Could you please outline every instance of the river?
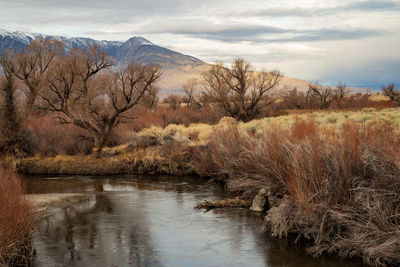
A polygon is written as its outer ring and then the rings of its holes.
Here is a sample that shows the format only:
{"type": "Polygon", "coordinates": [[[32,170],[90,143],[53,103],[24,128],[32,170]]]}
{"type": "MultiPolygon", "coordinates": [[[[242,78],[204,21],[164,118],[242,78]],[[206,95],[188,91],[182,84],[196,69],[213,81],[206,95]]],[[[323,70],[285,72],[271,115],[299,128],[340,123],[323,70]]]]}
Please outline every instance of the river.
{"type": "Polygon", "coordinates": [[[28,187],[36,193],[70,193],[93,192],[93,197],[69,208],[61,210],[41,221],[33,235],[33,244],[35,251],[34,266],[95,266],[99,267],[118,266],[289,266],[363,266],[359,261],[343,261],[335,257],[313,258],[305,253],[304,249],[285,240],[271,239],[264,229],[262,217],[245,209],[224,209],[207,211],[194,209],[195,204],[205,199],[222,199],[230,197],[221,186],[208,183],[203,179],[191,177],[180,178],[176,177],[159,177],[155,178],[136,176],[97,177],[25,177],[28,187]]]}

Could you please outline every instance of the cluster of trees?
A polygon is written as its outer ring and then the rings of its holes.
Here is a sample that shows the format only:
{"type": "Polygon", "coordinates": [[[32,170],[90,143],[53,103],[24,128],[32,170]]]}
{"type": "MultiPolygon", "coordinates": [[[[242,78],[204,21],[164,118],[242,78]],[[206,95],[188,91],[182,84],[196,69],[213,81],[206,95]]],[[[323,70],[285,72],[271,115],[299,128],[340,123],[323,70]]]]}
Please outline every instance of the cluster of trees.
{"type": "Polygon", "coordinates": [[[227,116],[230,116],[242,121],[249,121],[259,117],[265,116],[266,110],[278,101],[283,101],[287,108],[300,109],[326,109],[331,106],[334,102],[339,103],[345,97],[348,92],[346,85],[341,83],[335,87],[327,86],[323,86],[317,83],[309,83],[309,87],[307,91],[303,92],[296,89],[280,91],[276,90],[283,75],[279,71],[261,72],[255,71],[253,66],[242,59],[237,59],[230,67],[220,63],[212,66],[209,71],[203,73],[204,82],[200,83],[197,79],[191,79],[182,85],[186,96],[181,97],[174,95],[165,99],[165,103],[170,104],[174,109],[182,103],[186,103],[190,108],[199,109],[205,106],[210,105],[215,107],[221,111],[227,116]]]}
{"type": "Polygon", "coordinates": [[[171,95],[163,101],[168,104],[174,109],[182,103],[186,103],[188,107],[197,110],[209,105],[215,107],[226,115],[242,121],[249,121],[255,118],[262,116],[268,106],[275,102],[276,98],[273,93],[273,89],[275,89],[279,83],[282,76],[279,71],[262,72],[257,72],[251,64],[242,59],[236,59],[231,66],[227,66],[222,63],[215,64],[207,71],[203,73],[203,83],[196,79],[190,79],[182,85],[185,95],[182,97],[175,95],[171,95]]]}
{"type": "MultiPolygon", "coordinates": [[[[29,132],[25,130],[22,118],[51,114],[59,124],[71,124],[86,131],[96,151],[100,151],[107,143],[115,127],[131,118],[132,112],[127,112],[139,105],[151,109],[159,103],[159,89],[156,84],[162,74],[160,65],[142,65],[135,62],[129,62],[123,66],[117,65],[115,61],[97,46],[93,46],[86,50],[76,48],[66,51],[61,41],[38,39],[19,52],[9,50],[0,57],[2,72],[0,76],[0,120],[2,126],[0,130],[0,150],[7,153],[30,150],[29,132]]],[[[162,100],[175,110],[183,103],[192,110],[199,111],[206,107],[211,107],[225,115],[246,122],[266,115],[269,108],[279,106],[284,109],[328,109],[334,102],[339,108],[348,91],[346,85],[340,84],[334,87],[310,83],[307,91],[303,92],[296,89],[280,91],[276,90],[283,75],[277,70],[268,72],[258,71],[249,63],[242,59],[236,59],[231,66],[220,63],[214,65],[207,71],[203,73],[201,82],[197,79],[190,79],[183,84],[184,96],[171,95],[162,100]]],[[[393,101],[400,105],[400,94],[393,84],[382,88],[383,92],[393,101]]]]}
{"type": "Polygon", "coordinates": [[[21,52],[16,52],[9,50],[1,57],[0,61],[3,71],[0,88],[3,94],[1,111],[4,124],[2,136],[6,136],[7,142],[2,144],[3,150],[10,152],[21,150],[23,142],[17,138],[8,138],[21,135],[23,131],[21,120],[21,113],[26,118],[34,115],[51,113],[60,124],[72,124],[85,130],[94,141],[94,150],[100,151],[107,142],[114,128],[128,118],[124,116],[126,112],[142,102],[146,105],[151,106],[155,104],[158,98],[155,83],[161,76],[161,68],[157,65],[150,65],[144,66],[134,62],[129,62],[124,66],[118,67],[112,58],[98,47],[94,46],[87,50],[76,48],[66,52],[63,43],[55,40],[38,39],[33,42],[21,52]]]}

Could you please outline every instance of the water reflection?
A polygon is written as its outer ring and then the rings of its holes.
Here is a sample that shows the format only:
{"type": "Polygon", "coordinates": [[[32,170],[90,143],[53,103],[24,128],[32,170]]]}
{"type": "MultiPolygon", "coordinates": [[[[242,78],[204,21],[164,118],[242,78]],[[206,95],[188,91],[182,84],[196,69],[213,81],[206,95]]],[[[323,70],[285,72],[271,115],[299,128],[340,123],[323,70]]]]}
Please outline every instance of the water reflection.
{"type": "Polygon", "coordinates": [[[360,263],[339,261],[335,258],[313,259],[302,250],[284,241],[270,240],[264,231],[261,217],[244,210],[218,210],[205,212],[192,209],[196,203],[206,198],[220,199],[228,197],[221,188],[193,178],[182,179],[170,177],[162,177],[155,179],[127,176],[115,178],[65,177],[61,179],[53,179],[27,178],[28,183],[36,184],[33,188],[39,193],[74,192],[95,192],[93,198],[64,210],[59,211],[42,222],[34,236],[34,246],[37,251],[34,266],[323,266],[358,266],[360,263]]]}

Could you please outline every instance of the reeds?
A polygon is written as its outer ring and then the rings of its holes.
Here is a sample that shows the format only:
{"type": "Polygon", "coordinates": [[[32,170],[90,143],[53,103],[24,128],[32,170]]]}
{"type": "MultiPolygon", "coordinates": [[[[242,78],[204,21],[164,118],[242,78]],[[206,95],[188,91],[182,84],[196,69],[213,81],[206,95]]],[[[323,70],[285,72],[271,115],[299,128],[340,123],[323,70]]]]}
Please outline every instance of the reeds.
{"type": "Polygon", "coordinates": [[[32,212],[31,207],[24,197],[24,191],[19,178],[15,173],[0,167],[0,266],[28,266],[31,259],[31,232],[33,228],[32,212]]]}
{"type": "Polygon", "coordinates": [[[362,256],[367,263],[375,265],[400,264],[400,131],[390,123],[378,122],[363,124],[348,121],[339,129],[331,125],[319,126],[314,120],[297,120],[289,128],[276,125],[264,129],[261,133],[252,131],[242,131],[235,125],[222,129],[215,130],[210,142],[197,156],[196,166],[199,173],[223,176],[231,184],[244,191],[252,187],[251,183],[255,182],[259,185],[267,186],[272,194],[282,196],[281,205],[271,208],[266,218],[273,235],[279,237],[295,234],[298,238],[310,241],[309,252],[316,256],[325,253],[336,253],[343,257],[362,256]]]}

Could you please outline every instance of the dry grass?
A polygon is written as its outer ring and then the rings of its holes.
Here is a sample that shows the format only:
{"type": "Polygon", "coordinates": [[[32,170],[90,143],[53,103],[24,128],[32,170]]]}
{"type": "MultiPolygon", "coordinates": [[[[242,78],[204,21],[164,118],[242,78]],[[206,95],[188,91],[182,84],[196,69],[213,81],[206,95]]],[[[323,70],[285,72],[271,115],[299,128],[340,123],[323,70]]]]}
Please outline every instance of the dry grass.
{"type": "Polygon", "coordinates": [[[400,119],[400,108],[384,109],[366,108],[357,112],[317,112],[260,119],[241,124],[230,118],[222,118],[217,125],[192,124],[188,126],[171,124],[166,127],[152,127],[131,135],[127,144],[117,147],[104,149],[102,157],[84,156],[60,156],[49,158],[34,158],[21,160],[19,169],[38,173],[91,174],[152,173],[181,174],[195,173],[220,179],[230,189],[254,196],[260,188],[268,187],[270,194],[281,201],[268,212],[267,219],[269,228],[275,236],[282,237],[293,234],[310,241],[309,251],[315,256],[326,253],[335,253],[344,257],[361,256],[366,262],[374,265],[395,264],[400,263],[400,119]]]}
{"type": "Polygon", "coordinates": [[[219,176],[243,191],[247,191],[257,185],[268,186],[272,194],[283,196],[281,204],[271,209],[267,216],[268,225],[274,235],[280,237],[295,233],[299,238],[310,240],[309,252],[316,256],[325,253],[335,253],[345,257],[360,256],[364,258],[365,262],[373,265],[400,264],[400,133],[396,124],[373,120],[369,123],[359,123],[350,120],[339,127],[334,124],[319,125],[318,121],[310,119],[306,120],[299,119],[292,122],[290,128],[286,125],[270,124],[269,128],[264,127],[261,131],[250,128],[246,132],[234,124],[225,129],[216,129],[207,147],[198,153],[196,165],[200,172],[219,176]]]}
{"type": "Polygon", "coordinates": [[[30,235],[33,228],[33,225],[31,213],[31,207],[24,197],[24,192],[19,177],[10,171],[0,168],[0,266],[28,266],[31,259],[30,235]]]}

